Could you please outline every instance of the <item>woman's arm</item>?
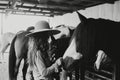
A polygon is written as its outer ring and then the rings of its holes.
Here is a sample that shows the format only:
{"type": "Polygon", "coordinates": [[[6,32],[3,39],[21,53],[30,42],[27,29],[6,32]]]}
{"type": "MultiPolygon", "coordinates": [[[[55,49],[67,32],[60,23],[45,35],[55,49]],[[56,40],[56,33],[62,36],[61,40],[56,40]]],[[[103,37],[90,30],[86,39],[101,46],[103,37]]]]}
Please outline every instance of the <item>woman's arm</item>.
{"type": "Polygon", "coordinates": [[[56,62],[49,67],[45,67],[47,66],[45,65],[42,57],[41,58],[41,54],[38,50],[36,61],[36,65],[41,75],[45,77],[50,75],[55,72],[58,72],[58,68],[61,64],[61,59],[63,58],[59,58],[57,61],[56,59],[56,62]]]}

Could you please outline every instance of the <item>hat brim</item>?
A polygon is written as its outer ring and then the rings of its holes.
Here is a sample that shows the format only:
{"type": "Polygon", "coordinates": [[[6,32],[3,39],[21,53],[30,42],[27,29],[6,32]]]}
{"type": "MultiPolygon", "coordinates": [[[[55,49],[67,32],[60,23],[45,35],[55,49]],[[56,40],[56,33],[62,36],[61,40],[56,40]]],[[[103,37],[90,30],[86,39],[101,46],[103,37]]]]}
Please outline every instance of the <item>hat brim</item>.
{"type": "Polygon", "coordinates": [[[26,35],[27,36],[32,36],[38,34],[48,33],[50,35],[54,35],[60,33],[61,31],[54,29],[44,29],[40,30],[37,30],[26,35]]]}

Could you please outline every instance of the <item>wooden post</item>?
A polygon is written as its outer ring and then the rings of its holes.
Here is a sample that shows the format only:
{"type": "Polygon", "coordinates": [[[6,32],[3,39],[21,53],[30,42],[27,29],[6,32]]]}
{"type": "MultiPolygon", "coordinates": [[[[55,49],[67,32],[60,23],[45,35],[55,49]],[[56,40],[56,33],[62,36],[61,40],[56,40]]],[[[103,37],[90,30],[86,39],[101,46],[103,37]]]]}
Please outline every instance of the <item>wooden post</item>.
{"type": "Polygon", "coordinates": [[[80,67],[78,64],[75,69],[75,80],[79,80],[79,75],[80,77],[79,73],[79,68],[80,70],[79,66],[80,67]]]}
{"type": "Polygon", "coordinates": [[[1,13],[1,36],[3,33],[3,13],[1,13]]]}

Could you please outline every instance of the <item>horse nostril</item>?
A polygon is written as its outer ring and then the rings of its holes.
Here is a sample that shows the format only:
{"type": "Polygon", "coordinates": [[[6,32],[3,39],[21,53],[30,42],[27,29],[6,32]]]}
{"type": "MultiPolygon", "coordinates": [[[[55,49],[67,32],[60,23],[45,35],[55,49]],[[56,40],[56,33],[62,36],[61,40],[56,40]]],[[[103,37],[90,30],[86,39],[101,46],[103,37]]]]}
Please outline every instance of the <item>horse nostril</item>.
{"type": "Polygon", "coordinates": [[[95,71],[99,71],[98,70],[96,66],[96,64],[94,64],[94,67],[95,71]]]}

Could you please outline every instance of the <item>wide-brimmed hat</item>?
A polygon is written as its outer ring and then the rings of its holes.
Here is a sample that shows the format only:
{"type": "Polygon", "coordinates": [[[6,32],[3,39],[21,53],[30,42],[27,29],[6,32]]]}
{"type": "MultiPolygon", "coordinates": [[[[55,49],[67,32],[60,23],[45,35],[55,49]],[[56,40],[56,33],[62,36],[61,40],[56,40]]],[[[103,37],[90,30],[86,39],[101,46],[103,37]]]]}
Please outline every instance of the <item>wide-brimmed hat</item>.
{"type": "Polygon", "coordinates": [[[35,27],[33,32],[30,33],[25,36],[30,36],[40,33],[40,34],[43,33],[48,33],[50,35],[54,35],[60,33],[60,31],[55,29],[50,29],[49,23],[46,21],[39,21],[35,24],[34,28],[35,27]]]}

